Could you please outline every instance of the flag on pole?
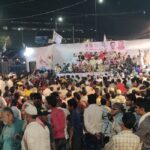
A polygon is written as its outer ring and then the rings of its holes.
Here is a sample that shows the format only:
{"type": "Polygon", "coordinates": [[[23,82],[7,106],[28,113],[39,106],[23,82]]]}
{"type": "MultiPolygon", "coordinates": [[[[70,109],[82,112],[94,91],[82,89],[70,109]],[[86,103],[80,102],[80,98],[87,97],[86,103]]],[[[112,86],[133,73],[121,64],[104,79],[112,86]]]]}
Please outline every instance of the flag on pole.
{"type": "Polygon", "coordinates": [[[103,45],[106,51],[107,47],[107,39],[105,34],[104,33],[103,41],[103,45]]]}
{"type": "Polygon", "coordinates": [[[7,50],[7,43],[10,39],[10,37],[8,35],[5,39],[5,42],[3,46],[3,52],[4,54],[7,50]]]}
{"type": "Polygon", "coordinates": [[[53,37],[52,41],[56,43],[57,44],[61,44],[62,42],[63,37],[60,35],[54,30],[53,33],[53,37]]]}
{"type": "Polygon", "coordinates": [[[104,33],[103,41],[106,42],[107,42],[107,39],[105,34],[104,33]]]}
{"type": "Polygon", "coordinates": [[[3,46],[3,53],[5,53],[7,51],[6,44],[7,43],[6,40],[3,46]]]}

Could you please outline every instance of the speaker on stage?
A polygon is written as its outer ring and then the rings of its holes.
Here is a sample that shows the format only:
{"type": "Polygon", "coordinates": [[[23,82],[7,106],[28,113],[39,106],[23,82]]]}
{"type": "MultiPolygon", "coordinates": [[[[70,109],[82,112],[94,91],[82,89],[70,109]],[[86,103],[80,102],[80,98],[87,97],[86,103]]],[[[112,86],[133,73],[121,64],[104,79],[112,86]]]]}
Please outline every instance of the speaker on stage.
{"type": "Polygon", "coordinates": [[[36,61],[30,61],[29,64],[29,70],[30,72],[34,72],[36,68],[36,61]]]}
{"type": "Polygon", "coordinates": [[[0,73],[3,74],[8,74],[9,72],[9,65],[8,61],[2,61],[4,62],[0,62],[0,73]]]}

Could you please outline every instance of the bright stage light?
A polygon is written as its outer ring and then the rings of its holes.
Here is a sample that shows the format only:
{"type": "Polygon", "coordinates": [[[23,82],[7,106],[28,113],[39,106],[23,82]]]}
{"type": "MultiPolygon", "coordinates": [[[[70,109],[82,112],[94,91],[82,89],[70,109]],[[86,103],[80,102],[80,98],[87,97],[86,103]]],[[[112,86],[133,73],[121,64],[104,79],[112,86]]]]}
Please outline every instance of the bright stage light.
{"type": "Polygon", "coordinates": [[[59,22],[63,22],[63,18],[61,17],[59,17],[58,20],[59,22]]]}
{"type": "Polygon", "coordinates": [[[26,48],[24,54],[25,57],[29,57],[33,55],[34,51],[33,48],[26,48]]]}
{"type": "Polygon", "coordinates": [[[105,1],[103,0],[99,0],[99,3],[103,3],[105,1]]]}

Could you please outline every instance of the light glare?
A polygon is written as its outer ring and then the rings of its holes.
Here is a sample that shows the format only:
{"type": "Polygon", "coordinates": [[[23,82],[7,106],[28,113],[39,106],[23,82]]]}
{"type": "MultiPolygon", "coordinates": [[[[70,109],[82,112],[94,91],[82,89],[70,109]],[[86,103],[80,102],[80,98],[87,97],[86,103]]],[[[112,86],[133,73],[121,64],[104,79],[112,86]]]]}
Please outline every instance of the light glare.
{"type": "Polygon", "coordinates": [[[59,17],[58,20],[59,22],[63,22],[63,18],[61,17],[59,17]]]}
{"type": "Polygon", "coordinates": [[[33,55],[34,51],[32,48],[26,48],[24,54],[25,57],[29,57],[33,55]]]}
{"type": "Polygon", "coordinates": [[[105,1],[103,0],[99,0],[99,3],[103,3],[105,1]]]}

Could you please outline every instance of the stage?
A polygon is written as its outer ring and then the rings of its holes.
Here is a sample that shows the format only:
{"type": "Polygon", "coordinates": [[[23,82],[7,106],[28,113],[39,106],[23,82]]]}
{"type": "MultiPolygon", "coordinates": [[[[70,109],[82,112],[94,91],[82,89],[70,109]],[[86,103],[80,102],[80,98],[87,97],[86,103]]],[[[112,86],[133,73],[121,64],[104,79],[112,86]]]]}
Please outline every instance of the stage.
{"type": "Polygon", "coordinates": [[[86,77],[89,75],[92,76],[107,76],[109,74],[110,75],[113,73],[109,72],[88,72],[84,73],[58,73],[57,75],[58,77],[67,76],[73,76],[86,77]]]}

